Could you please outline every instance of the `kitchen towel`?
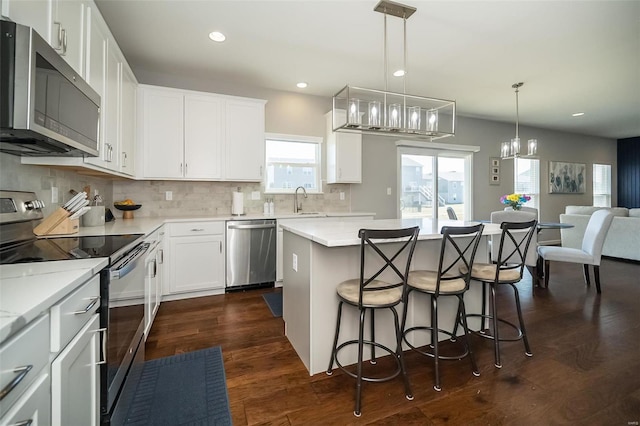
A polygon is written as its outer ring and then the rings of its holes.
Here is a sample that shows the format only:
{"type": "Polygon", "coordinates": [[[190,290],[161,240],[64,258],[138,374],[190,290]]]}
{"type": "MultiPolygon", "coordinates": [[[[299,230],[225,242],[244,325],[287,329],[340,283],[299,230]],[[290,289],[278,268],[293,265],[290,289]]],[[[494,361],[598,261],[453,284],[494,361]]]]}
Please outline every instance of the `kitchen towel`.
{"type": "Polygon", "coordinates": [[[233,192],[232,205],[232,214],[235,215],[242,215],[243,213],[243,193],[241,192],[233,192]]]}

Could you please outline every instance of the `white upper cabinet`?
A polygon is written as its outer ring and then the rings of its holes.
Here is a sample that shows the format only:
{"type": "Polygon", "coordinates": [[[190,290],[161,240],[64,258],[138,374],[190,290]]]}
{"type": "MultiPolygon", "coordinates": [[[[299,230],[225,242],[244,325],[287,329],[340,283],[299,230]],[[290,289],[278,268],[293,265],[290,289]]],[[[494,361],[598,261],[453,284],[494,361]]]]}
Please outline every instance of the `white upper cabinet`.
{"type": "Polygon", "coordinates": [[[184,165],[183,157],[184,153],[183,132],[184,122],[184,104],[183,95],[177,91],[161,90],[140,86],[139,94],[142,122],[139,129],[142,133],[143,154],[142,152],[143,164],[142,172],[144,178],[182,178],[184,165]]]}
{"type": "Polygon", "coordinates": [[[120,172],[130,175],[135,175],[136,132],[136,116],[137,82],[133,74],[125,62],[121,63],[121,110],[120,116],[121,120],[120,125],[121,132],[120,151],[120,172]]]}
{"type": "Polygon", "coordinates": [[[261,181],[263,177],[265,158],[265,119],[264,115],[265,101],[257,100],[226,100],[225,127],[226,131],[225,144],[226,149],[225,176],[227,180],[236,181],[261,181]]]}
{"type": "Polygon", "coordinates": [[[221,121],[223,102],[220,98],[209,96],[187,95],[184,99],[184,157],[185,167],[184,178],[218,179],[222,178],[221,169],[222,127],[221,121]]]}
{"type": "Polygon", "coordinates": [[[135,171],[137,82],[100,12],[92,0],[2,0],[2,10],[18,23],[44,29],[45,39],[55,48],[61,48],[60,53],[101,97],[100,112],[100,131],[97,157],[21,157],[21,163],[28,164],[81,167],[126,177],[135,175],[135,171]],[[66,36],[66,52],[63,50],[66,36]]]}
{"type": "Polygon", "coordinates": [[[265,101],[150,86],[140,86],[139,138],[142,142],[142,178],[158,179],[261,181],[264,161],[264,109],[265,101]]]}
{"type": "Polygon", "coordinates": [[[325,115],[326,118],[327,140],[327,184],[340,183],[361,183],[362,179],[362,135],[358,133],[351,133],[333,132],[332,117],[332,111],[325,115]]]}
{"type": "Polygon", "coordinates": [[[85,33],[84,35],[86,5],[84,1],[78,0],[52,0],[51,8],[52,22],[50,43],[66,61],[73,67],[75,71],[84,76],[84,51],[85,33]]]}
{"type": "Polygon", "coordinates": [[[109,31],[96,6],[89,4],[86,8],[87,23],[86,52],[86,69],[85,78],[91,86],[101,97],[101,119],[99,151],[99,157],[85,157],[85,163],[94,165],[115,171],[120,171],[121,154],[121,97],[122,67],[123,59],[109,31]]]}
{"type": "Polygon", "coordinates": [[[50,10],[52,4],[51,0],[35,0],[31,1],[19,0],[1,0],[2,7],[1,10],[3,16],[9,18],[13,21],[20,24],[32,27],[43,38],[49,43],[51,43],[50,36],[51,21],[50,10]]]}
{"type": "Polygon", "coordinates": [[[17,23],[31,27],[57,51],[74,69],[79,75],[84,76],[84,48],[85,30],[84,21],[86,2],[81,0],[2,0],[2,14],[17,23]]]}

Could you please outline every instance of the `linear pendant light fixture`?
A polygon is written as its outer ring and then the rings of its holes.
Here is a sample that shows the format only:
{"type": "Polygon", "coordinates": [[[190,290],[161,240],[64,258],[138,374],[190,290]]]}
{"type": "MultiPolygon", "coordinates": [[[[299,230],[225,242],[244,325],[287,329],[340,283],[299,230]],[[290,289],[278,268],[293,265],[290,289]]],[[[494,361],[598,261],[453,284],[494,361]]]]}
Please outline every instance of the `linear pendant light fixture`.
{"type": "Polygon", "coordinates": [[[384,90],[362,88],[347,85],[333,96],[333,130],[340,132],[352,132],[383,135],[395,135],[404,137],[431,140],[455,135],[455,125],[456,105],[455,101],[406,94],[407,60],[406,20],[418,9],[386,0],[381,0],[373,10],[384,15],[384,90]],[[388,75],[387,16],[397,17],[403,20],[403,82],[403,93],[388,92],[388,75]]]}
{"type": "Polygon", "coordinates": [[[537,152],[537,139],[529,139],[527,145],[527,155],[521,155],[520,153],[521,147],[519,135],[519,106],[518,97],[519,89],[525,84],[522,82],[512,84],[512,86],[515,90],[516,98],[516,131],[515,138],[511,138],[511,142],[506,141],[501,143],[501,152],[500,154],[502,159],[514,159],[520,157],[526,157],[535,156],[537,152]]]}

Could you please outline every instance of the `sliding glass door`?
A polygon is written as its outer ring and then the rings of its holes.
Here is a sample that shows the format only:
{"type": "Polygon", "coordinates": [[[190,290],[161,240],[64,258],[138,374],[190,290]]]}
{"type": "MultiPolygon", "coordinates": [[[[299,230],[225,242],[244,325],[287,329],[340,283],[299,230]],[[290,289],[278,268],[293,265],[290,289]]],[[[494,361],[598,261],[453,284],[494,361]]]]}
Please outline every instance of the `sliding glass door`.
{"type": "Polygon", "coordinates": [[[471,187],[470,176],[471,154],[467,152],[449,152],[442,150],[399,147],[399,196],[398,205],[400,218],[438,218],[445,219],[449,217],[447,210],[451,210],[459,220],[465,220],[470,214],[471,187]]]}

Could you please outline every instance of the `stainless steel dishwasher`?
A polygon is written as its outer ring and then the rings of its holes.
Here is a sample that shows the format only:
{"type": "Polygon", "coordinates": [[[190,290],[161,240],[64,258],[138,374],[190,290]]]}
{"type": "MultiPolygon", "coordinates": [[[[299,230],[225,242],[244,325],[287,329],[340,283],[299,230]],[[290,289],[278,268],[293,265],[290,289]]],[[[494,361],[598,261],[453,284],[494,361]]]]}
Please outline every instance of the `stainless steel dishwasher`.
{"type": "Polygon", "coordinates": [[[274,284],[276,277],[276,220],[272,219],[265,220],[235,220],[226,222],[226,286],[228,290],[243,286],[265,284],[274,284]]]}

